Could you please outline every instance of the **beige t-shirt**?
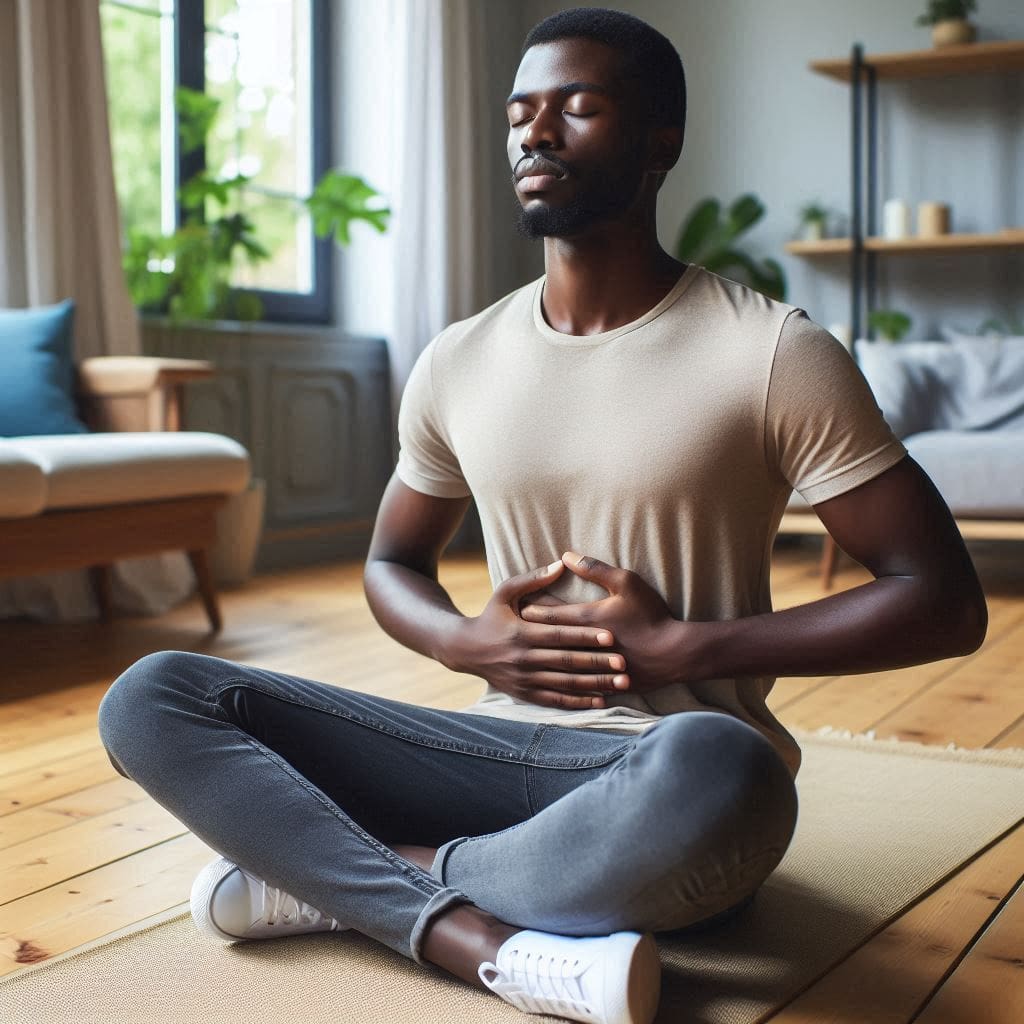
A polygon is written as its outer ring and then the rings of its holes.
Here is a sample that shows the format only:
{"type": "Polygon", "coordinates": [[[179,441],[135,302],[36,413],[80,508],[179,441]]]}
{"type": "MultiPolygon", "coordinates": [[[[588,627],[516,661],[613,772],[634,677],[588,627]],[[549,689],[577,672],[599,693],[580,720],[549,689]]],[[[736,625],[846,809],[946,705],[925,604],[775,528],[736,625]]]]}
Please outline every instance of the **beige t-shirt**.
{"type": "MultiPolygon", "coordinates": [[[[549,327],[542,310],[543,277],[513,292],[482,312],[446,328],[420,356],[401,401],[399,476],[411,489],[448,499],[473,494],[480,513],[492,583],[555,561],[567,549],[637,572],[660,593],[679,620],[727,620],[771,611],[769,559],[780,518],[793,488],[812,504],[840,495],[876,476],[903,458],[906,451],[887,426],[860,372],[838,341],[800,310],[691,264],[662,302],[632,323],[589,337],[562,334],[549,327]]],[[[745,676],[673,685],[645,694],[609,694],[607,708],[578,711],[548,708],[517,700],[491,687],[466,712],[627,733],[642,730],[665,714],[701,709],[729,712],[766,733],[795,774],[800,749],[764,703],[774,679],[745,676]]],[[[607,592],[566,572],[550,592],[572,602],[599,599],[607,592]]]]}

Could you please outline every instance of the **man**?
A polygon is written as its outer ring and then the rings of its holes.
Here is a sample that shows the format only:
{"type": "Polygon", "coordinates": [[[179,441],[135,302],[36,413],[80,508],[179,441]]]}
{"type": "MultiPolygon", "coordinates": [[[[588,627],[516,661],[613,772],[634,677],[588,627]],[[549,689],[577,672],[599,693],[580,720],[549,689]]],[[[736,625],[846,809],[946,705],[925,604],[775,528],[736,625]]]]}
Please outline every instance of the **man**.
{"type": "Polygon", "coordinates": [[[487,988],[521,1009],[595,1022],[647,1022],[656,1010],[660,966],[651,934],[708,922],[744,907],[784,854],[795,824],[798,746],[764,705],[774,676],[868,671],[968,653],[984,638],[986,607],[968,555],[943,501],[889,430],[846,352],[801,311],[669,257],[656,241],[656,195],[682,147],[686,94],[680,58],[666,39],[638,19],[597,8],[556,14],[531,30],[508,104],[508,150],[523,232],[544,239],[546,275],[439,335],[418,362],[402,401],[400,463],[381,504],[364,578],[368,601],[382,626],[405,645],[488,682],[487,693],[467,712],[438,712],[195,655],[167,653],[144,659],[117,680],[101,707],[100,731],[115,763],[223,855],[196,878],[191,907],[201,930],[226,941],[348,926],[487,988]],[[837,541],[876,576],[870,584],[795,609],[771,612],[767,571],[778,519],[794,485],[809,499],[837,541]],[[437,563],[473,495],[480,510],[495,593],[479,617],[463,617],[437,581],[437,563]]]}

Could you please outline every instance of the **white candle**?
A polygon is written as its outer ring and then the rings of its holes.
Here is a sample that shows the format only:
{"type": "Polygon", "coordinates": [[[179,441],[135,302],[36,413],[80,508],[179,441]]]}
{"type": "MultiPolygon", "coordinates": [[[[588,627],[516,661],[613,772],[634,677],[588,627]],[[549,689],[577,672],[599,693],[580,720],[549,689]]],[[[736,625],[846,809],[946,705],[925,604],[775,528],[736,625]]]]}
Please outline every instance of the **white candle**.
{"type": "Polygon", "coordinates": [[[901,199],[890,199],[885,202],[883,212],[883,234],[885,238],[893,239],[904,238],[911,234],[911,214],[909,205],[901,199]]]}

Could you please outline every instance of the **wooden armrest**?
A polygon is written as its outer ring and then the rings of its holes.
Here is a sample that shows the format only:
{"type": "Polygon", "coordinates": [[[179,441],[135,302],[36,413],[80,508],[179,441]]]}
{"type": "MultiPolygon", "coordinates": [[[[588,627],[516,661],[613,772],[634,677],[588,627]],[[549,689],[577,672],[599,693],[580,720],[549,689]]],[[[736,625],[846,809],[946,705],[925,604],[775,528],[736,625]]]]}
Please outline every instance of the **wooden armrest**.
{"type": "Polygon", "coordinates": [[[128,431],[177,430],[181,428],[184,384],[210,378],[215,374],[215,365],[208,361],[145,356],[86,358],[77,368],[77,389],[83,418],[91,429],[101,431],[128,431]]]}
{"type": "Polygon", "coordinates": [[[175,386],[189,381],[211,378],[215,372],[214,364],[200,360],[137,356],[122,357],[110,356],[85,359],[78,367],[78,389],[80,394],[98,396],[122,394],[137,394],[151,391],[157,388],[175,386]]]}

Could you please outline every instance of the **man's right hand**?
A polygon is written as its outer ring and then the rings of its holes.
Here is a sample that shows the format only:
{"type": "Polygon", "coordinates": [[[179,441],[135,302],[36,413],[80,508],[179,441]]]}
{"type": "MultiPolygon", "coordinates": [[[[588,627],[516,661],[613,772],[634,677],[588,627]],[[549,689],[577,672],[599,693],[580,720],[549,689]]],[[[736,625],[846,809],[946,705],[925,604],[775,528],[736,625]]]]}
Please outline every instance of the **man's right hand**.
{"type": "Polygon", "coordinates": [[[602,694],[616,692],[629,686],[623,655],[610,650],[615,642],[610,630],[594,627],[563,627],[527,622],[518,615],[520,599],[551,585],[565,569],[560,560],[539,569],[510,578],[500,584],[479,616],[465,618],[445,659],[452,669],[480,676],[497,689],[514,697],[537,705],[573,709],[592,709],[606,706],[602,694]]]}

